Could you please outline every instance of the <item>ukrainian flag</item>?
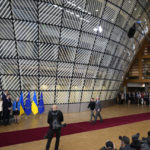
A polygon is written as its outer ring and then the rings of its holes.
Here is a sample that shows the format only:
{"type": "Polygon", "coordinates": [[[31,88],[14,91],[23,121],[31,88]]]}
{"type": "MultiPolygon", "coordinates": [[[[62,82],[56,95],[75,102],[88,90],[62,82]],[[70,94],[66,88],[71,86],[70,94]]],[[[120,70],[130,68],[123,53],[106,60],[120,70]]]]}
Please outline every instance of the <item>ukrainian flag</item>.
{"type": "Polygon", "coordinates": [[[34,91],[33,101],[32,102],[31,109],[33,114],[36,115],[38,112],[38,107],[37,103],[36,92],[34,91]]]}
{"type": "Polygon", "coordinates": [[[23,96],[23,92],[21,92],[20,99],[19,98],[20,111],[20,115],[24,114],[24,105],[23,96]]]}

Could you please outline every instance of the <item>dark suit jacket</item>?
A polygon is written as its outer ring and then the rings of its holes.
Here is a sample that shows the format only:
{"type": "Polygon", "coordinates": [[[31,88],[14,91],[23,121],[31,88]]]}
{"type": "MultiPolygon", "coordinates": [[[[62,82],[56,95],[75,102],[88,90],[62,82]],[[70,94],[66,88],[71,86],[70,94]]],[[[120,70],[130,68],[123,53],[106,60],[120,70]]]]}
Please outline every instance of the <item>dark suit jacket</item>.
{"type": "Polygon", "coordinates": [[[95,110],[101,109],[101,103],[99,99],[97,102],[96,100],[95,106],[95,110]]]}

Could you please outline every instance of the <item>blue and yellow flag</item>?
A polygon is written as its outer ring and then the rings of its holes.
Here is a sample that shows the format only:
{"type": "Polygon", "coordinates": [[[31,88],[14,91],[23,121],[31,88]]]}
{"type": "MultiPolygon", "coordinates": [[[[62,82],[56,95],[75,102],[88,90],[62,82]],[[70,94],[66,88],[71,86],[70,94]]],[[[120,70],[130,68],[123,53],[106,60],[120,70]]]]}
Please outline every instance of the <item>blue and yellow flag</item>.
{"type": "Polygon", "coordinates": [[[30,96],[30,92],[28,92],[27,98],[25,106],[25,113],[28,115],[32,114],[31,113],[31,105],[30,96]]]}
{"type": "Polygon", "coordinates": [[[20,99],[19,98],[20,111],[20,115],[24,114],[24,105],[23,96],[23,92],[21,92],[20,99]]]}
{"type": "Polygon", "coordinates": [[[38,112],[38,107],[37,103],[36,92],[34,91],[33,101],[32,102],[31,109],[33,114],[36,115],[38,112]]]}
{"type": "Polygon", "coordinates": [[[38,110],[41,115],[44,111],[44,105],[43,98],[43,94],[41,93],[39,104],[38,110]]]}

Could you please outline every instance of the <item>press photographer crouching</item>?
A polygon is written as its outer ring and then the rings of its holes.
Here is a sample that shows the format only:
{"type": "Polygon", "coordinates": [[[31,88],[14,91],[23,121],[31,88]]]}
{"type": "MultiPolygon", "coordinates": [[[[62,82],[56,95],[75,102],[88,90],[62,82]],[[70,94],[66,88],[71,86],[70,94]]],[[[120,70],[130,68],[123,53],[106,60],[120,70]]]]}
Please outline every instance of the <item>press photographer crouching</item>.
{"type": "Polygon", "coordinates": [[[130,139],[126,136],[121,137],[123,136],[119,136],[119,138],[121,141],[121,146],[119,150],[136,150],[133,148],[131,148],[130,143],[130,139]]]}
{"type": "Polygon", "coordinates": [[[140,150],[141,146],[141,141],[139,139],[140,134],[138,133],[132,136],[132,140],[131,147],[135,149],[136,150],[140,150]]]}
{"type": "Polygon", "coordinates": [[[112,141],[107,141],[105,144],[105,146],[98,150],[116,150],[114,147],[114,145],[112,141]]]}
{"type": "Polygon", "coordinates": [[[47,134],[44,138],[47,138],[48,140],[46,146],[46,150],[49,150],[52,138],[53,138],[54,134],[56,134],[56,137],[55,150],[58,150],[60,137],[61,135],[61,128],[67,125],[65,124],[62,125],[61,122],[63,122],[64,118],[63,117],[63,113],[59,110],[57,110],[57,105],[53,105],[52,107],[52,111],[51,109],[48,114],[48,118],[47,121],[49,125],[50,125],[49,130],[47,134]]]}

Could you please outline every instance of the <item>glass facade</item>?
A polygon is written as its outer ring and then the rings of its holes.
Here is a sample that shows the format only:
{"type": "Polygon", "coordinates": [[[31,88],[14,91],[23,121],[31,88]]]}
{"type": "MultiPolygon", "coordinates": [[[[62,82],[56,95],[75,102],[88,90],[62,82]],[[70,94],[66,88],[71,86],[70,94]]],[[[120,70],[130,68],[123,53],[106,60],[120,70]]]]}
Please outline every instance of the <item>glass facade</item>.
{"type": "Polygon", "coordinates": [[[89,101],[91,97],[95,97],[100,96],[101,100],[109,100],[114,99],[122,82],[127,69],[140,45],[140,42],[143,38],[143,32],[147,32],[146,30],[149,22],[146,9],[149,5],[149,1],[137,0],[54,0],[0,0],[0,85],[0,92],[8,89],[14,100],[22,90],[25,98],[29,90],[33,96],[33,91],[36,91],[39,96],[41,92],[43,92],[45,105],[55,103],[59,104],[72,103],[80,103],[89,101]],[[134,38],[129,39],[127,35],[129,29],[138,19],[145,23],[141,23],[142,28],[138,26],[134,38]]]}

